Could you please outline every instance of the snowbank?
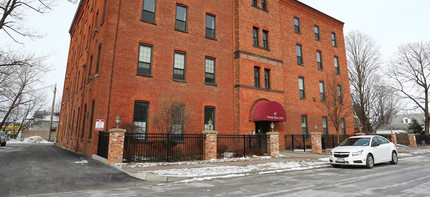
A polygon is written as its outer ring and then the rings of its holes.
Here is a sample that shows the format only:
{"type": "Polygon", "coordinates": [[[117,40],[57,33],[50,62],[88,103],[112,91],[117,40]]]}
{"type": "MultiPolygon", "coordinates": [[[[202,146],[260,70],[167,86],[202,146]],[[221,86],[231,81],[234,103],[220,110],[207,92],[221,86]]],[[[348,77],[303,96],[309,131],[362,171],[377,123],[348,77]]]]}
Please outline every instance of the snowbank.
{"type": "Polygon", "coordinates": [[[33,136],[31,137],[30,137],[22,139],[11,139],[6,142],[9,144],[40,144],[53,143],[47,141],[41,137],[39,136],[33,136]]]}

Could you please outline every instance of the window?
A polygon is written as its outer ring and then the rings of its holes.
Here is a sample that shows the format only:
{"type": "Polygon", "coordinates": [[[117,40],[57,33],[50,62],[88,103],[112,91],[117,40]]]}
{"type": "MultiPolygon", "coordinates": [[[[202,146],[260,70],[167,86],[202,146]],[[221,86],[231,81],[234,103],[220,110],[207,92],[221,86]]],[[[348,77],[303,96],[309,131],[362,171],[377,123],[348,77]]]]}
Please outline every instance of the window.
{"type": "Polygon", "coordinates": [[[298,66],[299,65],[303,65],[302,49],[302,45],[298,44],[296,44],[297,61],[298,66]]]}
{"type": "Polygon", "coordinates": [[[187,30],[187,8],[186,6],[181,4],[177,4],[176,7],[176,17],[175,30],[186,32],[187,30]]]}
{"type": "Polygon", "coordinates": [[[307,119],[307,115],[301,115],[302,130],[302,134],[306,137],[304,138],[308,138],[308,128],[307,119]]]}
{"type": "Polygon", "coordinates": [[[139,44],[138,64],[137,69],[137,74],[151,75],[152,61],[152,50],[153,46],[144,44],[139,44]]]}
{"type": "Polygon", "coordinates": [[[78,91],[79,86],[80,82],[80,72],[79,70],[77,77],[78,77],[77,80],[76,85],[76,89],[75,93],[79,92],[78,91]]]}
{"type": "Polygon", "coordinates": [[[185,69],[186,53],[177,51],[175,51],[174,56],[174,64],[173,79],[181,80],[185,80],[185,69]]]}
{"type": "Polygon", "coordinates": [[[341,127],[342,135],[346,136],[345,120],[344,118],[341,118],[341,127]]]}
{"type": "Polygon", "coordinates": [[[335,47],[337,47],[336,39],[336,35],[333,31],[331,34],[332,41],[332,45],[335,47]]]}
{"type": "Polygon", "coordinates": [[[149,22],[150,23],[154,23],[155,21],[155,10],[156,0],[144,0],[143,3],[143,7],[142,12],[141,21],[149,22]]]}
{"type": "Polygon", "coordinates": [[[209,38],[214,39],[216,38],[215,34],[216,35],[215,27],[216,23],[215,25],[215,19],[216,19],[214,15],[210,14],[206,14],[206,37],[209,38]]]}
{"type": "Polygon", "coordinates": [[[107,0],[104,1],[104,6],[103,11],[102,20],[101,24],[103,24],[105,20],[106,12],[107,0]]]}
{"type": "Polygon", "coordinates": [[[267,4],[266,0],[261,0],[261,2],[262,10],[267,11],[267,4]]]}
{"type": "Polygon", "coordinates": [[[252,0],[252,6],[257,7],[257,0],[252,0]]]}
{"type": "Polygon", "coordinates": [[[270,89],[270,69],[264,69],[265,79],[265,87],[266,89],[270,89]]]}
{"type": "Polygon", "coordinates": [[[322,118],[323,126],[322,124],[323,130],[323,134],[325,135],[329,135],[328,129],[328,125],[327,118],[328,117],[324,116],[322,118]]]}
{"type": "Polygon", "coordinates": [[[90,38],[91,26],[89,26],[88,30],[88,34],[87,38],[86,49],[88,47],[90,38]]]}
{"type": "Polygon", "coordinates": [[[258,34],[259,28],[255,27],[253,27],[253,46],[257,47],[259,46],[258,43],[258,34]]]}
{"type": "Polygon", "coordinates": [[[95,21],[95,23],[94,36],[98,31],[97,23],[98,19],[98,11],[97,11],[95,21]]]}
{"type": "Polygon", "coordinates": [[[84,105],[83,120],[81,134],[81,139],[85,138],[84,137],[84,135],[85,127],[86,119],[87,115],[86,117],[87,109],[87,104],[84,105]]]}
{"type": "Polygon", "coordinates": [[[300,33],[300,21],[298,17],[294,17],[294,25],[295,33],[300,33]]]}
{"type": "MultiPolygon", "coordinates": [[[[185,105],[175,103],[177,104],[172,104],[172,112],[171,117],[172,115],[171,130],[171,134],[184,134],[184,111],[185,105]]],[[[183,140],[179,139],[175,138],[175,141],[181,141],[183,140]]]]}
{"type": "Polygon", "coordinates": [[[84,80],[85,82],[84,78],[85,80],[85,75],[86,65],[83,65],[83,68],[82,77],[80,89],[81,89],[83,88],[84,80]]]}
{"type": "Polygon", "coordinates": [[[78,135],[78,131],[79,127],[78,129],[79,124],[80,114],[80,106],[78,109],[76,123],[75,133],[75,137],[79,136],[78,135]]]}
{"type": "Polygon", "coordinates": [[[211,106],[205,106],[204,111],[204,129],[207,130],[214,130],[216,129],[215,125],[215,107],[211,106]],[[212,122],[212,126],[213,127],[209,128],[209,120],[213,121],[212,122]]]}
{"type": "Polygon", "coordinates": [[[88,83],[90,81],[92,77],[91,73],[92,69],[93,57],[93,55],[91,55],[90,60],[90,64],[88,74],[88,83]]]}
{"type": "Polygon", "coordinates": [[[268,49],[269,48],[268,43],[268,31],[264,30],[263,31],[263,47],[264,49],[268,49]]]}
{"type": "Polygon", "coordinates": [[[254,67],[254,86],[256,87],[260,87],[260,67],[254,67]]]}
{"type": "Polygon", "coordinates": [[[320,35],[319,26],[315,25],[314,28],[315,36],[315,40],[320,41],[320,35]]]}
{"type": "Polygon", "coordinates": [[[325,82],[321,81],[319,83],[320,94],[320,98],[323,103],[325,100],[325,94],[324,83],[325,82]]]}
{"type": "Polygon", "coordinates": [[[323,70],[322,58],[322,54],[321,51],[317,51],[317,66],[319,70],[323,70]]]}
{"type": "Polygon", "coordinates": [[[92,137],[92,130],[94,126],[93,123],[94,116],[95,104],[95,100],[93,100],[92,103],[91,115],[90,120],[90,126],[89,135],[88,139],[90,140],[92,137]]]}
{"type": "Polygon", "coordinates": [[[208,83],[215,84],[215,59],[211,57],[206,57],[205,60],[205,83],[208,83]]]}
{"type": "Polygon", "coordinates": [[[335,56],[334,59],[335,67],[335,71],[338,76],[340,74],[339,61],[337,56],[335,56]]]}
{"type": "Polygon", "coordinates": [[[299,77],[299,85],[300,99],[304,99],[306,98],[305,93],[305,86],[304,79],[303,77],[299,77]]]}
{"type": "Polygon", "coordinates": [[[100,43],[98,50],[97,64],[96,67],[95,77],[97,77],[99,72],[100,59],[101,55],[101,49],[102,45],[100,43]]]}
{"type": "Polygon", "coordinates": [[[149,102],[145,101],[135,101],[134,106],[133,125],[135,126],[134,131],[134,132],[139,133],[147,133],[148,123],[148,116],[149,102]]]}
{"type": "Polygon", "coordinates": [[[74,120],[75,116],[75,111],[73,111],[73,117],[71,123],[71,133],[70,137],[74,136],[73,135],[74,126],[74,122],[75,118],[74,120]]]}
{"type": "Polygon", "coordinates": [[[339,104],[343,104],[343,100],[342,93],[341,85],[337,85],[337,92],[338,96],[339,104]]]}

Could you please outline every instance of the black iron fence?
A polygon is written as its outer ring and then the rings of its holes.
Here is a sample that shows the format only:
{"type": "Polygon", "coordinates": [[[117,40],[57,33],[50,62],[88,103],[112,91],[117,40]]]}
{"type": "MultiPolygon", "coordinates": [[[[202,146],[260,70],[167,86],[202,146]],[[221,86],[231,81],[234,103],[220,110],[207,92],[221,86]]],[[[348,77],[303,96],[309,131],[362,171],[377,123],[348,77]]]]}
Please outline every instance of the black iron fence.
{"type": "Polygon", "coordinates": [[[405,145],[408,146],[410,145],[409,138],[408,134],[404,133],[405,134],[396,134],[397,142],[399,144],[405,145]]]}
{"type": "Polygon", "coordinates": [[[124,162],[150,162],[173,161],[200,160],[204,159],[204,147],[205,135],[201,134],[166,134],[144,133],[125,133],[124,152],[124,162]]]}
{"type": "Polygon", "coordinates": [[[285,150],[289,150],[293,151],[295,150],[310,151],[312,150],[312,146],[311,142],[310,135],[284,135],[285,146],[285,150]]]}
{"type": "Polygon", "coordinates": [[[217,137],[217,158],[219,159],[223,158],[238,157],[244,157],[248,155],[264,155],[267,151],[267,139],[268,139],[266,134],[258,135],[226,135],[219,134],[217,137]]]}
{"type": "Polygon", "coordinates": [[[418,146],[423,146],[430,145],[430,135],[417,135],[415,136],[416,138],[416,142],[418,146]]]}
{"type": "Polygon", "coordinates": [[[331,149],[336,147],[337,146],[350,136],[351,135],[339,135],[339,142],[337,135],[322,135],[322,150],[325,151],[328,149],[331,149]]]}
{"type": "Polygon", "coordinates": [[[98,146],[97,155],[101,156],[102,157],[107,159],[108,158],[109,140],[109,132],[100,131],[99,133],[98,146]]]}

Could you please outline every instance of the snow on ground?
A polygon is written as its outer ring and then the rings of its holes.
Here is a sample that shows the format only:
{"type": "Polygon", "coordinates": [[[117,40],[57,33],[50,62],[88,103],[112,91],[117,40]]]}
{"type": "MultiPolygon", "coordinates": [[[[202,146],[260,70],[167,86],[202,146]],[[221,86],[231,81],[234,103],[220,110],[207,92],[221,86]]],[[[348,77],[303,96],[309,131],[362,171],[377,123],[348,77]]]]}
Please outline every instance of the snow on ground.
{"type": "Polygon", "coordinates": [[[47,143],[51,143],[53,142],[49,142],[42,138],[43,137],[37,136],[34,136],[30,137],[22,139],[11,139],[6,142],[9,144],[36,144],[45,143],[43,144],[47,143]]]}
{"type": "MultiPolygon", "coordinates": [[[[127,163],[113,164],[118,167],[123,168],[128,167],[126,168],[146,167],[164,166],[173,165],[191,165],[202,164],[224,162],[242,161],[261,160],[265,160],[272,159],[272,157],[268,156],[253,156],[249,157],[231,158],[216,159],[214,160],[189,161],[175,162],[162,162],[148,163],[150,162],[142,163],[127,163]]],[[[280,156],[283,157],[287,157],[285,156],[280,156]]]]}
{"type": "Polygon", "coordinates": [[[177,169],[157,170],[151,171],[151,173],[162,176],[183,177],[194,177],[217,176],[224,176],[228,174],[241,174],[253,172],[264,171],[265,174],[268,171],[278,172],[285,171],[289,171],[309,169],[314,168],[323,167],[328,165],[326,161],[290,161],[288,162],[275,162],[259,164],[252,164],[244,166],[219,166],[213,167],[191,168],[177,169]]]}

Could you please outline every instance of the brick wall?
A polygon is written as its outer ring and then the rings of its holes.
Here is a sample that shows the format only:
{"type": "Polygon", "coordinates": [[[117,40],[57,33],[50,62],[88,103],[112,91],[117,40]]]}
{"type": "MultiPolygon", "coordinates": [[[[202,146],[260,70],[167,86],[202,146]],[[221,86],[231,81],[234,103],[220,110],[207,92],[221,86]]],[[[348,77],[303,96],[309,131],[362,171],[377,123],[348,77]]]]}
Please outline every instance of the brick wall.
{"type": "MultiPolygon", "coordinates": [[[[318,82],[328,75],[339,78],[343,89],[349,93],[349,86],[343,35],[343,23],[336,20],[295,0],[268,1],[267,11],[251,6],[251,1],[234,0],[212,1],[203,1],[183,0],[179,2],[188,6],[188,32],[174,31],[175,24],[176,0],[157,1],[155,24],[140,21],[142,9],[142,0],[108,1],[105,19],[102,24],[104,0],[91,1],[83,0],[80,5],[70,31],[71,39],[65,80],[59,129],[59,145],[86,155],[94,154],[97,150],[98,132],[93,128],[91,138],[88,131],[95,125],[95,119],[105,119],[105,130],[116,126],[114,119],[117,115],[121,116],[123,125],[132,124],[133,120],[134,100],[149,101],[149,119],[147,127],[148,132],[157,132],[153,123],[154,115],[160,108],[162,98],[173,97],[186,106],[189,116],[185,129],[185,133],[200,133],[203,129],[204,106],[216,106],[216,129],[221,134],[249,134],[251,130],[255,130],[255,124],[252,120],[253,110],[260,102],[277,101],[286,109],[287,122],[275,122],[275,130],[280,133],[282,145],[284,134],[301,134],[300,115],[304,114],[308,115],[308,127],[312,128],[315,123],[322,132],[322,116],[326,114],[315,107],[319,100],[319,91],[318,82]],[[139,42],[153,45],[152,76],[136,76],[139,42]],[[173,56],[175,50],[186,51],[186,68],[185,81],[180,82],[172,80],[173,70],[173,56]],[[216,57],[216,86],[204,84],[205,56],[216,57]],[[216,15],[216,40],[205,38],[205,16],[207,12],[216,15]],[[259,27],[259,45],[262,46],[262,30],[269,31],[269,50],[252,46],[252,27],[259,27]],[[302,43],[304,63],[302,66],[296,64],[295,43],[302,43]],[[298,76],[304,76],[307,99],[299,100],[298,76]],[[316,50],[322,50],[324,70],[319,71],[316,65],[316,50]],[[260,67],[260,83],[262,88],[254,88],[254,66],[260,67]],[[271,86],[270,90],[264,88],[264,68],[270,69],[271,86]],[[299,17],[301,24],[301,34],[294,33],[293,16],[299,17]],[[334,75],[334,56],[339,56],[341,75],[334,75]],[[99,44],[102,46],[98,78],[94,77],[97,61],[99,44]],[[320,27],[321,41],[315,41],[313,28],[315,24],[320,27]],[[331,46],[331,32],[336,32],[338,47],[331,46]],[[91,123],[92,100],[96,102],[92,126],[91,123]],[[87,78],[92,54],[93,59],[91,72],[93,79],[87,78]],[[97,12],[99,13],[97,23],[98,31],[94,34],[97,12]],[[91,28],[87,47],[88,31],[89,26],[91,28]],[[85,72],[83,85],[81,87],[83,71],[85,72]],[[75,89],[79,77],[78,90],[75,89]],[[84,114],[85,103],[88,108],[84,114]]],[[[348,135],[353,133],[352,115],[346,118],[346,127],[348,135]]],[[[330,125],[329,132],[333,135],[336,131],[330,125]]],[[[345,103],[350,103],[349,95],[344,98],[345,103]]]]}

